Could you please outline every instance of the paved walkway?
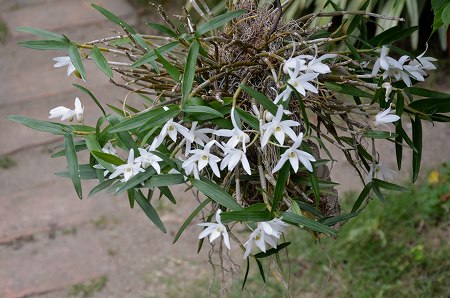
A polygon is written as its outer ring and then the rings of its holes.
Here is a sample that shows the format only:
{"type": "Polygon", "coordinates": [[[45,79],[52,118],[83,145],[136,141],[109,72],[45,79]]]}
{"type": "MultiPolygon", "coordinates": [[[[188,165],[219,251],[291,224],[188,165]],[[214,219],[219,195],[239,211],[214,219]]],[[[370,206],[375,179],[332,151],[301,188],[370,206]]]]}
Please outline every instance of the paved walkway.
{"type": "MultiPolygon", "coordinates": [[[[205,258],[196,254],[196,236],[199,230],[193,226],[177,245],[171,246],[174,234],[182,223],[182,217],[173,212],[163,212],[162,216],[169,233],[165,236],[157,230],[138,207],[130,209],[126,198],[100,194],[82,201],[78,200],[69,180],[56,177],[52,173],[66,169],[65,158],[50,159],[50,154],[61,141],[60,137],[34,131],[5,119],[6,115],[17,114],[45,120],[50,109],[59,105],[72,106],[75,96],[80,97],[85,107],[87,123],[93,124],[99,114],[96,107],[84,94],[73,87],[72,83],[84,84],[102,100],[114,103],[124,98],[124,91],[111,87],[104,75],[90,62],[85,65],[88,76],[86,84],[73,76],[67,77],[64,68],[54,69],[52,58],[68,54],[54,51],[36,51],[19,47],[17,41],[34,38],[27,34],[15,31],[14,27],[31,26],[65,34],[75,40],[84,41],[113,34],[108,30],[115,27],[90,6],[91,1],[71,0],[0,0],[0,17],[8,27],[10,34],[5,44],[0,44],[0,140],[0,157],[9,156],[17,165],[0,171],[0,298],[27,297],[66,297],[77,289],[88,291],[89,286],[96,282],[101,291],[94,292],[94,297],[160,297],[171,285],[170,279],[178,276],[180,270],[187,272],[205,264],[205,258]]],[[[124,0],[98,0],[94,2],[116,13],[131,23],[135,21],[134,9],[124,0]]],[[[180,210],[194,209],[196,204],[180,190],[180,210]]],[[[155,203],[163,210],[170,210],[171,206],[165,203],[155,203]]],[[[85,195],[93,187],[94,183],[85,183],[84,188],[85,195]]],[[[86,154],[79,158],[86,160],[86,154]]]]}

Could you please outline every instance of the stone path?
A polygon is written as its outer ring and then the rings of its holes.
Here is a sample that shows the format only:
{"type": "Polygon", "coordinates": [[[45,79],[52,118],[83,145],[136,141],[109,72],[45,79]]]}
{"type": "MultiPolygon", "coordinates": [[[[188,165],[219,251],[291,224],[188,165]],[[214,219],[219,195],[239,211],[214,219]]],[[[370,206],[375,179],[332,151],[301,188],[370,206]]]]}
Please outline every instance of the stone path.
{"type": "MultiPolygon", "coordinates": [[[[53,176],[54,172],[64,170],[66,165],[64,158],[50,159],[49,154],[57,144],[61,142],[61,138],[38,132],[6,120],[6,115],[17,114],[45,120],[50,108],[60,105],[71,106],[75,97],[79,96],[85,104],[87,123],[93,123],[98,114],[95,105],[70,84],[74,83],[85,84],[73,76],[66,78],[65,69],[54,69],[51,58],[67,54],[53,51],[39,52],[19,47],[17,42],[30,36],[13,30],[18,26],[33,26],[65,34],[76,40],[84,41],[101,36],[107,36],[112,25],[88,5],[92,1],[74,0],[0,0],[0,17],[10,29],[10,37],[4,45],[0,44],[0,141],[0,157],[7,156],[18,164],[0,171],[0,298],[27,297],[66,297],[81,284],[87,285],[93,280],[106,280],[106,284],[92,297],[164,297],[170,288],[181,289],[183,284],[198,277],[207,265],[205,255],[196,255],[198,227],[190,227],[177,245],[170,245],[187,212],[197,207],[191,197],[181,188],[177,190],[179,201],[176,210],[167,203],[157,203],[168,231],[167,235],[161,234],[148,220],[138,207],[131,211],[124,197],[113,198],[106,194],[100,194],[82,201],[78,200],[69,180],[53,176]]],[[[432,129],[427,125],[425,130],[424,153],[425,164],[432,167],[450,158],[448,147],[450,130],[442,125],[432,129]]],[[[89,77],[86,86],[103,100],[115,103],[117,99],[122,99],[125,93],[117,88],[111,88],[103,74],[90,63],[85,65],[89,77]]],[[[133,10],[125,0],[95,0],[131,23],[135,20],[133,10]]],[[[341,189],[359,189],[348,177],[353,177],[352,169],[344,163],[337,163],[333,172],[342,185],[341,189]]],[[[84,184],[85,193],[93,187],[93,183],[84,184]]],[[[391,146],[386,151],[387,155],[395,156],[391,146]]],[[[387,162],[394,168],[393,159],[387,162]]],[[[183,296],[189,297],[188,293],[183,292],[183,296]]]]}
{"type": "MultiPolygon", "coordinates": [[[[0,298],[27,297],[68,297],[73,290],[104,278],[106,283],[93,297],[160,297],[170,283],[170,279],[180,271],[188,271],[205,265],[205,258],[196,254],[196,237],[199,230],[195,227],[189,229],[180,244],[170,245],[183,219],[174,211],[169,213],[172,207],[164,202],[156,203],[163,211],[162,216],[169,233],[164,235],[152,225],[139,208],[131,210],[125,197],[113,198],[105,193],[78,201],[69,179],[55,177],[52,173],[64,170],[66,166],[65,158],[50,159],[49,155],[61,141],[60,137],[35,131],[7,120],[6,115],[15,114],[45,120],[50,109],[59,105],[72,106],[75,97],[80,97],[85,107],[87,123],[94,124],[98,113],[96,107],[84,94],[73,87],[72,82],[85,85],[102,100],[112,103],[124,98],[125,92],[111,87],[104,75],[93,64],[85,63],[89,81],[85,83],[72,76],[67,77],[64,69],[54,69],[52,58],[66,53],[54,51],[35,51],[17,46],[18,41],[34,37],[13,29],[20,26],[31,26],[65,34],[75,40],[84,41],[113,34],[108,30],[115,27],[89,5],[92,1],[71,0],[0,0],[0,19],[9,27],[9,37],[5,44],[0,44],[0,139],[5,141],[0,144],[0,157],[8,156],[18,165],[0,171],[0,298]]],[[[98,0],[94,2],[114,12],[131,23],[135,22],[134,9],[124,0],[98,0]]],[[[196,208],[192,198],[179,189],[180,205],[176,206],[183,211],[196,208]]],[[[94,183],[84,183],[85,195],[93,187],[94,183]]],[[[80,159],[86,160],[86,155],[80,155],[80,159]]]]}

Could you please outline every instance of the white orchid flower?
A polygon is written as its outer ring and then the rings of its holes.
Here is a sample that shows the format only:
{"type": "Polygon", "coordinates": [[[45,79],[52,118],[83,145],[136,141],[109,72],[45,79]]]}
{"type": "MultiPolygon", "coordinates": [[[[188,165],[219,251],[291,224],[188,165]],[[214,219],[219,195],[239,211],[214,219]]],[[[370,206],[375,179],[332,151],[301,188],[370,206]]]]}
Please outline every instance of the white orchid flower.
{"type": "Polygon", "coordinates": [[[67,76],[68,76],[76,70],[75,66],[72,63],[69,56],[64,56],[60,57],[56,57],[52,59],[56,62],[54,65],[55,68],[67,66],[67,76]]]}
{"type": "Polygon", "coordinates": [[[236,166],[240,161],[242,165],[242,166],[249,176],[250,174],[251,176],[251,170],[249,162],[244,151],[233,147],[227,144],[223,143],[223,145],[224,157],[221,163],[220,168],[222,171],[226,166],[228,170],[228,171],[232,171],[236,166]]]}
{"type": "Polygon", "coordinates": [[[187,173],[195,172],[194,169],[193,164],[197,164],[198,168],[198,171],[200,171],[208,165],[209,165],[215,175],[220,178],[220,172],[217,163],[221,161],[221,159],[215,155],[209,152],[211,148],[217,141],[213,140],[208,142],[203,149],[195,149],[191,151],[194,155],[187,159],[182,165],[186,172],[187,173]]]}
{"type": "Polygon", "coordinates": [[[142,169],[140,163],[135,163],[134,156],[134,150],[130,148],[128,159],[126,164],[124,164],[117,166],[114,173],[113,172],[109,178],[109,179],[113,179],[120,175],[123,175],[123,179],[119,180],[122,182],[126,182],[133,177],[139,173],[144,171],[146,170],[142,169]]]}
{"type": "Polygon", "coordinates": [[[84,111],[84,108],[81,103],[80,98],[76,97],[74,105],[76,107],[72,110],[63,106],[59,106],[50,110],[49,113],[50,114],[49,119],[62,117],[61,118],[61,122],[67,120],[72,122],[74,118],[76,119],[78,123],[82,123],[84,119],[83,115],[84,111]]]}
{"type": "Polygon", "coordinates": [[[213,133],[218,136],[229,137],[231,137],[230,138],[227,143],[230,146],[234,148],[240,143],[242,143],[242,148],[245,153],[246,149],[246,143],[250,142],[250,137],[243,131],[239,128],[236,122],[234,115],[234,108],[232,108],[231,111],[231,120],[233,125],[233,129],[231,130],[225,129],[221,129],[213,133]]]}
{"type": "Polygon", "coordinates": [[[263,226],[259,223],[258,222],[257,228],[251,233],[249,238],[245,244],[244,243],[245,249],[246,249],[243,258],[247,258],[250,254],[254,243],[262,252],[266,252],[266,243],[270,245],[273,249],[277,247],[277,240],[278,239],[273,236],[266,233],[263,226]]]}
{"type": "Polygon", "coordinates": [[[389,127],[385,124],[389,123],[392,123],[397,121],[401,118],[399,116],[394,114],[395,112],[395,110],[391,111],[391,106],[389,106],[389,108],[385,110],[380,112],[375,116],[374,125],[376,127],[380,125],[385,125],[383,126],[389,127]]]}
{"type": "Polygon", "coordinates": [[[164,125],[158,137],[156,138],[158,139],[157,146],[158,146],[162,143],[166,136],[168,136],[173,140],[171,141],[176,142],[177,138],[177,133],[179,133],[184,136],[187,140],[193,141],[194,137],[193,135],[189,133],[189,130],[180,124],[173,121],[173,117],[164,125]]]}
{"type": "Polygon", "coordinates": [[[138,150],[140,154],[140,156],[135,159],[135,163],[141,164],[141,166],[144,170],[150,166],[152,166],[159,175],[161,171],[159,163],[158,162],[162,161],[162,159],[153,153],[150,152],[142,148],[138,148],[138,150]]]}
{"type": "MultiPolygon", "coordinates": [[[[306,91],[309,91],[313,93],[318,93],[318,91],[316,87],[309,82],[315,79],[316,79],[319,74],[319,73],[310,72],[310,73],[303,74],[298,76],[299,77],[289,79],[288,84],[295,88],[297,92],[304,96],[306,95],[306,91]]],[[[289,85],[286,89],[286,90],[291,89],[289,85]]],[[[287,95],[283,95],[283,101],[286,96],[287,95]]]]}
{"type": "Polygon", "coordinates": [[[389,51],[389,48],[385,46],[382,46],[381,52],[380,54],[380,58],[377,59],[373,67],[372,71],[372,75],[376,75],[379,72],[380,68],[386,71],[387,71],[391,68],[395,68],[401,70],[402,70],[402,64],[401,64],[396,60],[388,56],[387,55],[389,51]]]}
{"type": "Polygon", "coordinates": [[[195,143],[201,146],[202,146],[206,145],[204,144],[210,141],[210,138],[205,134],[213,133],[213,130],[209,128],[197,128],[198,122],[193,122],[191,126],[191,128],[189,132],[190,136],[190,138],[186,138],[186,145],[185,156],[188,156],[190,153],[192,148],[192,144],[195,143]]]}
{"type": "Polygon", "coordinates": [[[381,179],[386,181],[393,180],[397,174],[397,172],[393,170],[383,166],[381,163],[371,164],[370,170],[367,176],[366,181],[366,182],[370,182],[373,178],[381,179]]]}
{"type": "Polygon", "coordinates": [[[290,226],[281,220],[282,219],[277,218],[272,219],[274,220],[259,223],[266,234],[274,237],[278,239],[280,238],[281,234],[285,232],[285,228],[290,226]]]}
{"type": "MultiPolygon", "coordinates": [[[[108,141],[102,149],[102,152],[113,155],[117,156],[117,153],[115,149],[112,144],[108,141]]],[[[110,172],[104,168],[101,164],[97,164],[92,167],[94,168],[102,170],[104,170],[104,177],[106,177],[110,172]]],[[[111,165],[115,170],[116,166],[115,165],[111,165]]]]}
{"type": "Polygon", "coordinates": [[[218,208],[215,215],[216,223],[201,223],[197,225],[202,226],[208,227],[207,228],[203,230],[200,234],[198,238],[201,239],[205,238],[205,237],[209,236],[209,240],[211,244],[215,239],[216,239],[222,235],[225,246],[229,249],[231,249],[231,247],[228,233],[226,229],[225,225],[222,224],[221,220],[220,215],[222,211],[218,208]]]}
{"type": "Polygon", "coordinates": [[[423,57],[426,52],[428,48],[428,44],[426,44],[426,48],[424,52],[422,53],[409,63],[410,66],[417,66],[426,71],[435,70],[436,70],[436,66],[431,62],[435,62],[438,61],[438,60],[432,57],[423,57]]]}
{"type": "Polygon", "coordinates": [[[313,172],[313,168],[311,163],[317,160],[310,154],[297,148],[301,145],[303,137],[303,133],[300,133],[298,137],[295,139],[295,143],[281,155],[281,157],[279,161],[271,173],[274,173],[280,170],[288,159],[295,173],[297,173],[299,166],[299,160],[303,164],[308,171],[313,172]]]}
{"type": "Polygon", "coordinates": [[[281,120],[284,112],[284,109],[282,105],[279,105],[275,118],[271,122],[264,124],[261,128],[262,134],[261,143],[261,147],[265,147],[267,144],[271,136],[274,135],[278,142],[283,146],[285,138],[286,133],[291,139],[296,139],[296,134],[290,127],[301,125],[297,122],[292,120],[281,120]]]}

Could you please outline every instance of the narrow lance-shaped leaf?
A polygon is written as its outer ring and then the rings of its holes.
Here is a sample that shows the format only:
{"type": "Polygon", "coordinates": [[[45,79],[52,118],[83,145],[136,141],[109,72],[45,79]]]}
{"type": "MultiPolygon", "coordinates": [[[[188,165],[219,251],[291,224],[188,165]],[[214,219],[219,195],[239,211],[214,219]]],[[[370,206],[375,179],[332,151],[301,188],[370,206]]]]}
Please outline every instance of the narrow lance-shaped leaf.
{"type": "Polygon", "coordinates": [[[290,170],[290,165],[289,163],[285,163],[281,169],[278,174],[277,181],[274,191],[274,195],[271,209],[272,213],[277,211],[280,203],[283,197],[287,182],[289,178],[290,170]]]}
{"type": "Polygon", "coordinates": [[[183,75],[182,88],[182,107],[186,104],[189,95],[192,89],[195,76],[196,64],[200,45],[198,41],[194,40],[192,43],[189,50],[185,67],[183,75]]]}
{"type": "Polygon", "coordinates": [[[71,45],[71,43],[67,42],[58,41],[52,40],[31,40],[29,41],[24,41],[17,43],[21,46],[32,49],[39,50],[64,50],[68,49],[71,45]]]}
{"type": "Polygon", "coordinates": [[[240,16],[245,13],[245,10],[235,10],[218,16],[199,26],[196,32],[196,36],[200,36],[210,31],[218,28],[233,19],[240,16]]]}
{"type": "Polygon", "coordinates": [[[82,78],[82,79],[86,81],[86,75],[85,71],[80,54],[79,53],[77,46],[73,45],[72,44],[69,48],[69,53],[70,59],[75,68],[77,69],[80,74],[82,78]]]}
{"type": "Polygon", "coordinates": [[[64,139],[64,143],[66,152],[66,156],[68,165],[69,173],[73,184],[79,198],[82,199],[82,191],[80,173],[77,157],[74,145],[73,138],[71,133],[66,133],[64,139]]]}
{"type": "Polygon", "coordinates": [[[164,233],[168,232],[167,231],[158,214],[155,209],[151,204],[145,197],[140,190],[134,191],[135,195],[135,199],[138,204],[142,209],[149,219],[164,233]]]}
{"type": "Polygon", "coordinates": [[[86,88],[82,86],[77,84],[73,84],[73,86],[79,89],[88,95],[94,102],[99,108],[102,112],[102,113],[106,118],[106,113],[104,109],[101,104],[91,91],[90,91],[86,88]]]}
{"type": "Polygon", "coordinates": [[[30,27],[17,27],[16,30],[18,31],[30,33],[38,37],[43,38],[49,40],[51,40],[63,42],[68,42],[68,40],[65,36],[52,32],[41,29],[30,27]]]}
{"type": "Polygon", "coordinates": [[[91,51],[91,56],[93,60],[99,69],[103,71],[107,76],[111,78],[113,77],[113,73],[111,68],[108,63],[106,59],[98,48],[97,46],[94,46],[91,51]]]}
{"type": "Polygon", "coordinates": [[[369,183],[365,185],[365,186],[358,197],[354,204],[352,208],[351,213],[355,213],[359,208],[363,202],[369,194],[372,187],[372,183],[370,181],[369,183]]]}
{"type": "Polygon", "coordinates": [[[412,160],[413,176],[413,183],[417,180],[419,173],[421,161],[422,153],[422,128],[421,121],[419,115],[416,115],[415,120],[411,120],[413,125],[412,124],[412,129],[413,139],[412,139],[414,146],[414,147],[418,150],[413,152],[412,160]]]}
{"type": "Polygon", "coordinates": [[[102,14],[108,19],[114,23],[122,27],[123,27],[132,34],[135,34],[136,32],[133,27],[132,27],[128,24],[122,19],[116,15],[104,8],[95,4],[91,4],[91,6],[102,14]]]}
{"type": "Polygon", "coordinates": [[[199,180],[195,179],[191,179],[192,185],[201,191],[205,195],[219,204],[226,207],[231,210],[239,210],[243,208],[235,202],[234,198],[230,196],[227,192],[214,182],[205,179],[199,180]]]}
{"type": "Polygon", "coordinates": [[[181,74],[175,66],[174,66],[161,55],[157,49],[154,50],[154,51],[158,58],[158,59],[163,66],[164,68],[172,78],[173,80],[177,82],[180,80],[181,74]]]}
{"type": "Polygon", "coordinates": [[[62,124],[52,122],[37,120],[29,118],[22,116],[14,115],[10,115],[6,117],[9,120],[20,123],[26,126],[35,130],[52,133],[52,134],[59,135],[63,135],[73,130],[69,126],[62,124]]]}
{"type": "Polygon", "coordinates": [[[188,217],[182,225],[176,235],[174,239],[173,244],[178,240],[181,235],[197,214],[203,209],[211,202],[211,199],[207,198],[209,199],[205,199],[188,217]]]}
{"type": "Polygon", "coordinates": [[[246,85],[242,84],[241,83],[240,87],[253,98],[267,110],[273,115],[276,115],[277,111],[277,106],[268,98],[265,95],[258,91],[246,85]]]}

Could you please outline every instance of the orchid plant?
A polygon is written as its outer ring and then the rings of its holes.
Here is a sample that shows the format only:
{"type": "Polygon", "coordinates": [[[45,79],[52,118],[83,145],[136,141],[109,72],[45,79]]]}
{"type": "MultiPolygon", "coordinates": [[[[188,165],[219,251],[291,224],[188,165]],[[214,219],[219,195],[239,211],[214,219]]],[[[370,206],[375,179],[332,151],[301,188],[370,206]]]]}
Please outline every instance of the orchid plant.
{"type": "Polygon", "coordinates": [[[377,152],[376,138],[395,146],[399,170],[402,164],[402,152],[406,148],[413,150],[413,180],[417,179],[420,166],[422,145],[422,121],[450,122],[449,95],[414,86],[436,68],[436,59],[424,55],[406,55],[392,44],[407,35],[384,32],[373,37],[365,35],[354,45],[346,41],[357,28],[361,33],[371,18],[398,19],[359,11],[339,11],[307,15],[296,20],[282,21],[283,7],[278,0],[275,5],[254,5],[254,1],[230,1],[226,11],[217,16],[204,5],[194,5],[199,23],[186,11],[176,24],[156,5],[164,24],[148,23],[165,37],[138,33],[134,28],[105,8],[92,4],[94,8],[122,30],[118,35],[81,43],[55,33],[28,27],[17,28],[43,39],[19,42],[22,46],[39,50],[59,50],[68,52],[68,57],[55,57],[55,67],[68,66],[67,73],[89,81],[83,63],[95,63],[117,88],[124,88],[142,97],[142,105],[132,106],[124,102],[107,113],[100,100],[82,85],[74,85],[85,94],[84,100],[94,100],[102,114],[96,123],[83,123],[83,113],[96,113],[83,107],[79,98],[75,99],[75,110],[59,106],[50,110],[50,118],[60,118],[68,124],[13,116],[8,118],[38,130],[64,136],[64,149],[56,156],[66,156],[69,170],[62,175],[70,178],[80,199],[82,195],[81,179],[96,179],[99,183],[88,195],[107,190],[120,194],[127,193],[132,208],[136,201],[152,222],[162,231],[167,231],[151,201],[155,189],[175,203],[170,185],[185,184],[203,194],[200,204],[187,218],[175,237],[175,242],[201,211],[204,216],[199,239],[206,238],[231,250],[242,249],[242,257],[247,259],[251,256],[262,270],[260,259],[281,253],[290,244],[285,233],[288,229],[300,229],[310,233],[316,239],[326,236],[337,237],[339,226],[361,212],[373,196],[385,201],[384,190],[405,191],[406,189],[387,180],[393,176],[392,171],[381,166],[383,157],[377,152]],[[329,167],[334,159],[329,150],[330,145],[342,151],[364,187],[349,213],[341,213],[334,182],[329,178],[329,167]],[[331,30],[332,23],[317,27],[310,26],[315,19],[341,14],[356,16],[348,28],[331,30]],[[88,161],[81,164],[76,153],[86,150],[91,154],[88,161]],[[408,120],[412,125],[412,138],[402,127],[408,120]],[[342,44],[347,46],[345,51],[334,50],[342,44]]]}

